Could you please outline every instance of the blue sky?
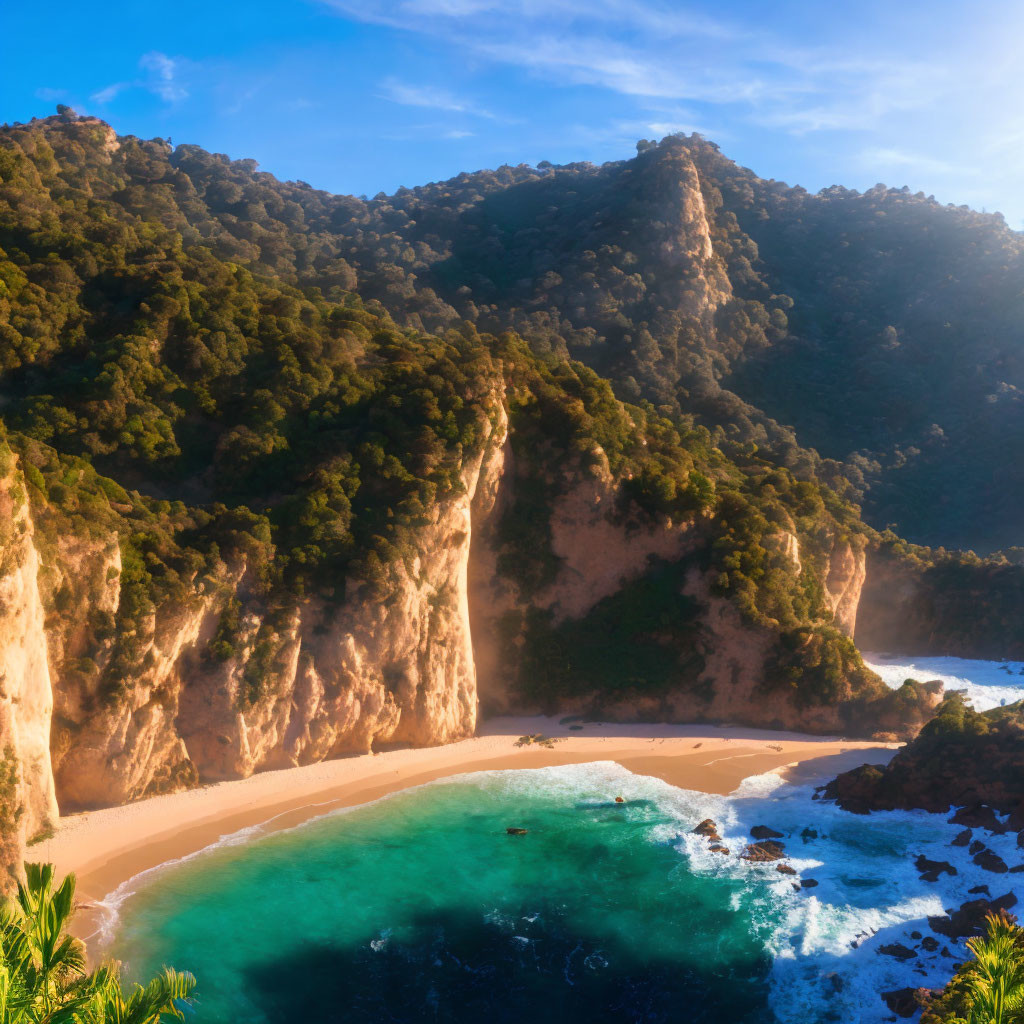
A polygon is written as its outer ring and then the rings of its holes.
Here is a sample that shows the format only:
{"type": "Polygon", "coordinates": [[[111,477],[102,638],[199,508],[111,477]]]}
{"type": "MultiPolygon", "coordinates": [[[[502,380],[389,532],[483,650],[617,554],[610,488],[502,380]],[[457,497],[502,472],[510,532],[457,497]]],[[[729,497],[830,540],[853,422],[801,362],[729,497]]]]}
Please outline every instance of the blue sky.
{"type": "Polygon", "coordinates": [[[605,0],[166,0],[57,3],[7,4],[0,39],[0,120],[15,121],[50,113],[58,101],[106,118],[122,133],[164,137],[259,161],[265,170],[334,191],[370,195],[503,163],[617,159],[633,155],[635,140],[696,129],[719,143],[727,154],[760,174],[816,189],[835,183],[866,189],[878,181],[935,194],[940,200],[1003,212],[1013,227],[1024,228],[1024,74],[1018,56],[1024,32],[1024,4],[1017,0],[861,2],[605,0]]]}

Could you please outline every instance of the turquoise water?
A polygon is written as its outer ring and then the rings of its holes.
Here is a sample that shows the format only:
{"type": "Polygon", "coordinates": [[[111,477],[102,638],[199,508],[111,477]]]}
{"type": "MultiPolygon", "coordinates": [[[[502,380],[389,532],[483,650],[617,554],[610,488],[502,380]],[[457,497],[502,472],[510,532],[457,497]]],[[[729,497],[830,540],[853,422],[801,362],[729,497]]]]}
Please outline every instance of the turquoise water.
{"type": "MultiPolygon", "coordinates": [[[[426,786],[289,830],[227,843],[152,876],[122,903],[112,950],[137,978],[170,963],[199,977],[197,1024],[304,1022],[628,1022],[870,1022],[889,1017],[877,993],[908,984],[940,983],[949,959],[903,964],[876,953],[879,943],[902,941],[958,894],[919,881],[909,861],[919,852],[951,858],[950,828],[939,816],[916,814],[852,817],[768,776],[751,781],[730,799],[691,793],[606,763],[533,771],[480,773],[426,786]],[[690,828],[708,814],[716,819],[735,856],[753,824],[765,821],[785,832],[790,863],[820,886],[803,891],[773,869],[710,853],[690,828]],[[813,840],[800,833],[812,819],[820,832],[813,840]],[[506,835],[508,825],[529,829],[523,837],[506,835]]],[[[951,886],[963,888],[976,882],[969,862],[951,886]]]]}

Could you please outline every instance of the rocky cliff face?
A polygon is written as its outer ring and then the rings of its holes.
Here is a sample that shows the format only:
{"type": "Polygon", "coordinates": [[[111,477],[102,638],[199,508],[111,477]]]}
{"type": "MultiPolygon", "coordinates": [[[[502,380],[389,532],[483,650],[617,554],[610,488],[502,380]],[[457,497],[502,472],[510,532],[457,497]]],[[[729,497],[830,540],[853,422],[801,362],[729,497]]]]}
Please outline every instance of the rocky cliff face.
{"type": "MultiPolygon", "coordinates": [[[[65,810],[121,803],[159,792],[400,744],[423,745],[447,742],[474,733],[479,695],[487,711],[601,712],[606,718],[724,721],[838,732],[848,724],[839,705],[858,698],[850,685],[832,701],[807,706],[768,685],[778,644],[778,629],[746,621],[733,602],[714,593],[714,574],[701,564],[711,528],[701,517],[680,521],[637,516],[623,500],[623,489],[599,451],[587,470],[569,470],[548,512],[551,555],[558,569],[541,590],[526,597],[500,564],[496,523],[519,487],[504,403],[495,401],[486,442],[463,466],[461,493],[435,504],[415,536],[414,549],[389,568],[387,579],[333,604],[324,597],[274,604],[261,592],[244,557],[192,582],[186,598],[159,605],[138,628],[139,652],[124,684],[112,695],[100,687],[117,646],[109,628],[123,598],[123,559],[116,535],[57,532],[39,553],[15,471],[7,473],[2,496],[8,507],[0,646],[5,685],[0,724],[17,776],[13,791],[22,841],[56,819],[56,798],[65,810]],[[548,637],[569,637],[573,659],[597,636],[607,643],[620,618],[651,616],[636,635],[613,635],[617,676],[644,675],[616,692],[602,692],[598,681],[582,678],[582,691],[546,702],[524,693],[521,683],[541,621],[548,637]],[[643,693],[656,668],[663,675],[643,693]]],[[[790,587],[812,572],[841,633],[852,633],[864,574],[864,552],[846,540],[834,540],[826,556],[803,553],[796,533],[784,531],[765,540],[790,587]]]]}
{"type": "Polygon", "coordinates": [[[39,562],[33,541],[33,526],[25,498],[24,483],[12,454],[0,443],[0,840],[5,864],[17,864],[27,841],[47,831],[57,820],[58,812],[50,760],[50,727],[53,699],[47,655],[43,608],[38,585],[39,562]]]}
{"type": "Polygon", "coordinates": [[[50,641],[54,661],[64,669],[58,675],[57,791],[64,809],[114,804],[204,781],[245,777],[261,769],[287,767],[391,744],[432,745],[472,735],[477,721],[477,690],[466,582],[475,517],[485,518],[497,498],[508,419],[499,403],[483,451],[463,466],[461,495],[433,506],[430,520],[417,534],[415,552],[395,565],[378,591],[358,594],[336,606],[317,599],[274,608],[255,594],[246,565],[226,566],[213,589],[198,585],[188,602],[158,609],[147,629],[141,669],[115,701],[101,701],[94,686],[111,646],[90,635],[85,613],[117,607],[120,563],[117,546],[73,542],[56,552],[53,587],[59,591],[63,572],[89,576],[92,607],[50,641]],[[227,614],[236,619],[228,649],[210,647],[227,614]],[[87,675],[74,671],[74,656],[89,648],[97,670],[87,675]]]}

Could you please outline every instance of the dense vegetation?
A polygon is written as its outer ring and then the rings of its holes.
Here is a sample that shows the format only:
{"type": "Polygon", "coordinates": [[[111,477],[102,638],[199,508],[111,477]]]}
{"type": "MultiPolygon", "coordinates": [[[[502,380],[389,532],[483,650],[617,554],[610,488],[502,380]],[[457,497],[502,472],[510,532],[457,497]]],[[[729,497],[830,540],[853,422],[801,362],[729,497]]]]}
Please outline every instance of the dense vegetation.
{"type": "MultiPolygon", "coordinates": [[[[784,464],[804,475],[815,465],[836,488],[864,498],[868,518],[918,542],[990,550],[1019,543],[1017,510],[1024,495],[1024,477],[1005,457],[1004,441],[1024,426],[1022,242],[1000,216],[940,205],[922,194],[877,186],[863,194],[835,187],[813,195],[740,169],[701,137],[670,136],[659,144],[640,143],[637,159],[612,163],[501,167],[368,200],[320,193],[302,182],[280,183],[247,160],[234,161],[193,147],[129,140],[105,168],[92,167],[87,134],[104,130],[97,124],[52,133],[37,157],[43,175],[48,144],[70,184],[101,173],[120,207],[181,231],[183,245],[206,245],[222,259],[326,295],[353,290],[384,305],[399,324],[437,332],[465,319],[484,333],[518,330],[535,351],[573,355],[613,380],[619,397],[691,412],[721,440],[769,447],[784,464]]],[[[59,302],[43,299],[39,317],[11,325],[17,351],[50,345],[64,321],[59,302]]],[[[35,152],[38,125],[7,132],[9,138],[35,152]]]]}
{"type": "Polygon", "coordinates": [[[921,1024],[1020,1024],[1024,1019],[1024,930],[1005,914],[988,916],[985,936],[969,939],[967,943],[972,957],[959,967],[953,979],[938,996],[927,1001],[921,1017],[921,1024]]]}
{"type": "MultiPolygon", "coordinates": [[[[750,624],[785,632],[812,629],[815,643],[792,642],[782,679],[813,703],[831,699],[836,666],[872,693],[879,685],[831,632],[817,576],[835,537],[868,537],[855,508],[815,473],[815,460],[731,439],[684,407],[685,390],[630,385],[607,332],[631,310],[685,319],[693,351],[701,350],[697,293],[707,285],[699,267],[672,294],[680,313],[670,313],[664,298],[632,296],[622,268],[644,261],[625,249],[572,249],[589,290],[584,320],[549,319],[510,307],[474,315],[470,298],[451,307],[414,274],[428,264],[455,280],[471,265],[499,274],[513,297],[524,268],[469,247],[461,265],[442,233],[479,215],[517,182],[537,189],[538,217],[566,182],[549,167],[473,177],[372,203],[315,192],[193,148],[115,136],[102,122],[65,112],[56,118],[6,128],[0,136],[0,396],[5,443],[20,455],[42,545],[57,548],[72,534],[121,538],[121,600],[115,617],[95,611],[92,632],[116,644],[94,692],[109,701],[138,669],[155,609],[215,590],[240,569],[270,611],[247,673],[248,701],[258,700],[273,661],[273,617],[308,595],[335,602],[385,594],[390,568],[411,555],[410,539],[444,499],[463,490],[462,470],[480,454],[502,401],[508,402],[517,467],[515,499],[498,526],[499,565],[527,598],[548,583],[557,567],[547,534],[550,505],[572,473],[605,472],[621,482],[623,527],[647,520],[690,519],[702,524],[715,593],[733,600],[750,624]],[[805,569],[796,584],[777,547],[780,532],[799,534],[805,569]]],[[[646,157],[631,188],[626,221],[663,279],[691,256],[672,219],[646,231],[662,191],[672,192],[675,216],[698,222],[684,148],[670,148],[672,162],[646,157]]],[[[568,170],[582,194],[554,219],[565,226],[586,216],[597,234],[618,191],[616,166],[568,170]]],[[[783,330],[785,317],[750,299],[735,307],[730,323],[766,342],[783,330]]],[[[224,660],[233,652],[238,611],[229,596],[208,657],[224,660]]],[[[56,610],[92,601],[67,579],[50,595],[56,610]]],[[[564,643],[538,625],[536,651],[564,643]]],[[[525,261],[544,251],[526,235],[517,242],[525,261]]],[[[87,656],[62,669],[87,675],[97,670],[87,656]]],[[[635,637],[653,635],[651,622],[637,620],[635,637]]]]}
{"type": "Polygon", "coordinates": [[[942,813],[951,807],[983,803],[1014,816],[1011,823],[1024,828],[1024,706],[1023,702],[978,713],[966,704],[960,691],[948,693],[931,722],[883,768],[866,765],[836,777],[826,789],[826,794],[848,809],[863,812],[879,809],[920,808],[942,813]]]}
{"type": "Polygon", "coordinates": [[[185,1021],[183,1010],[196,984],[192,975],[167,970],[144,986],[135,985],[129,992],[121,986],[119,966],[110,962],[91,972],[87,971],[83,943],[66,932],[74,911],[75,875],[69,875],[55,888],[53,865],[26,863],[24,882],[19,882],[16,898],[8,899],[0,910],[0,1019],[6,1024],[158,1024],[162,1021],[185,1021]]]}

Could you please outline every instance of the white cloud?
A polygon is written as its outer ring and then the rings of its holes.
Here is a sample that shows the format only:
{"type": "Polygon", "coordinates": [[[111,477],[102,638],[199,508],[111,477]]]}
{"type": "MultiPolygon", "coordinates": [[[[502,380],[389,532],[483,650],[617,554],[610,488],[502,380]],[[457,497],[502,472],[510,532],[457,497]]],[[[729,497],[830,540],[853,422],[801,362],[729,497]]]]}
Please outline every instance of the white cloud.
{"type": "Polygon", "coordinates": [[[159,51],[150,51],[141,57],[139,63],[140,68],[150,73],[143,84],[145,88],[159,96],[166,102],[175,103],[188,97],[188,90],[180,80],[182,62],[159,51]]]}
{"type": "Polygon", "coordinates": [[[125,82],[116,82],[92,94],[90,98],[92,101],[102,105],[109,103],[120,93],[124,90],[131,87],[131,83],[125,82]]]}
{"type": "Polygon", "coordinates": [[[475,116],[494,119],[495,115],[471,102],[458,97],[443,89],[432,86],[414,85],[404,83],[394,78],[390,78],[381,83],[382,96],[392,102],[402,105],[469,114],[475,116]]]}

